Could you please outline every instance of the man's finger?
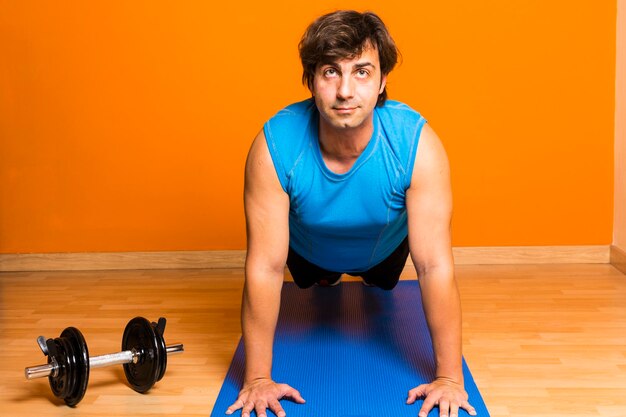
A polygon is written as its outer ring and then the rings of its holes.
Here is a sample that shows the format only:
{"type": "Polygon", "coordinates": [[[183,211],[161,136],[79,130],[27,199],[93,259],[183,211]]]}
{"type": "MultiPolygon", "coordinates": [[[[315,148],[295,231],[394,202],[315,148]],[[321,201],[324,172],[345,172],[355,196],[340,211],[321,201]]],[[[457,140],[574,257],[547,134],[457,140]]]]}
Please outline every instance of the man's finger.
{"type": "Polygon", "coordinates": [[[475,409],[468,401],[464,401],[461,405],[461,408],[465,409],[471,416],[477,415],[477,413],[475,409]]]}
{"type": "Polygon", "coordinates": [[[426,417],[431,410],[434,406],[435,405],[435,401],[432,396],[428,396],[424,401],[418,415],[420,417],[426,417]]]}
{"type": "Polygon", "coordinates": [[[269,402],[269,407],[272,411],[277,417],[285,417],[286,413],[280,404],[278,400],[272,400],[270,401],[269,402]]]}
{"type": "Polygon", "coordinates": [[[289,386],[290,385],[283,384],[284,393],[284,397],[287,397],[293,400],[298,403],[303,403],[307,402],[304,399],[301,395],[299,391],[289,386]]]}
{"type": "Polygon", "coordinates": [[[257,417],[267,417],[266,415],[267,403],[264,401],[257,401],[255,404],[255,409],[257,417]]]}
{"type": "Polygon", "coordinates": [[[233,412],[242,408],[244,404],[243,400],[240,398],[238,398],[235,402],[227,408],[226,413],[227,414],[229,415],[233,413],[233,412]]]}
{"type": "Polygon", "coordinates": [[[439,401],[439,416],[442,417],[449,417],[450,405],[449,401],[447,399],[443,399],[439,401]]]}
{"type": "Polygon", "coordinates": [[[452,417],[458,417],[458,413],[459,407],[458,403],[455,401],[453,401],[450,405],[450,411],[449,416],[452,417]]]}
{"type": "Polygon", "coordinates": [[[412,404],[420,397],[426,396],[425,387],[428,385],[424,384],[421,385],[408,391],[407,404],[412,404]]]}
{"type": "Polygon", "coordinates": [[[254,403],[251,401],[249,401],[245,403],[243,407],[241,416],[244,417],[250,417],[250,414],[251,412],[254,408],[254,403]]]}

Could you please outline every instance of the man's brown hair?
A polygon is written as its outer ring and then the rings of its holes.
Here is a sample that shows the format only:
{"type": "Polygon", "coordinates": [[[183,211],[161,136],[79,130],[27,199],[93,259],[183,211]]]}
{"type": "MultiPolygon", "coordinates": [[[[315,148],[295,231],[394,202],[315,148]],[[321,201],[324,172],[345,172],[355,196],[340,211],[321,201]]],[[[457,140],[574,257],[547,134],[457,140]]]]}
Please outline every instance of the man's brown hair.
{"type": "MultiPolygon", "coordinates": [[[[390,73],[397,63],[399,52],[385,25],[377,15],[371,12],[362,13],[351,10],[340,10],[322,16],[315,20],[306,30],[299,44],[299,51],[303,69],[302,81],[312,91],[315,72],[318,65],[344,59],[352,59],[359,56],[370,45],[377,49],[379,55],[381,75],[384,76],[390,73]]],[[[377,105],[382,106],[387,98],[386,86],[383,92],[379,95],[377,105]]]]}

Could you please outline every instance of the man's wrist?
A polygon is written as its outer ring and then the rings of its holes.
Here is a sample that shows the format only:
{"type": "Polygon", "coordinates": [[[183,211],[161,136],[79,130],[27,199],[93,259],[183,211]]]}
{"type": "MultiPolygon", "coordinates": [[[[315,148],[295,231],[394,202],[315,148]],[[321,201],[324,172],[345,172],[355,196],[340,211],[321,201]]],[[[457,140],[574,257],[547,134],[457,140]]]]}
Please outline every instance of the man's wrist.
{"type": "Polygon", "coordinates": [[[436,381],[440,381],[454,384],[459,385],[463,387],[464,385],[464,381],[462,376],[453,376],[441,375],[437,375],[435,378],[436,381]]]}
{"type": "Polygon", "coordinates": [[[265,380],[271,380],[271,376],[269,375],[250,375],[252,376],[248,376],[244,377],[244,383],[245,385],[254,383],[255,382],[265,380]]]}

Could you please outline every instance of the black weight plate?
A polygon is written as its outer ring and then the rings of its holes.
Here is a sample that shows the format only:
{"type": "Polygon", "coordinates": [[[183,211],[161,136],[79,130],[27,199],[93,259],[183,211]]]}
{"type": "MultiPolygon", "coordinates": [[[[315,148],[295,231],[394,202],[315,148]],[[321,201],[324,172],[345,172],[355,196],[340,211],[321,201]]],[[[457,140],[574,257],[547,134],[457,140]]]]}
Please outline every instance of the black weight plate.
{"type": "Polygon", "coordinates": [[[54,339],[50,339],[47,341],[49,354],[48,359],[48,364],[56,363],[57,369],[54,375],[50,375],[48,379],[52,391],[55,396],[64,399],[68,394],[68,390],[72,388],[69,385],[72,379],[67,377],[72,373],[71,369],[73,361],[68,356],[72,352],[66,352],[66,344],[59,338],[54,339]]]}
{"type": "Polygon", "coordinates": [[[49,376],[49,380],[50,386],[55,396],[61,398],[70,406],[74,406],[81,401],[86,391],[89,375],[89,358],[87,346],[84,338],[81,332],[72,326],[64,330],[59,337],[52,341],[55,347],[48,357],[48,364],[54,360],[58,365],[57,376],[49,376]]]}
{"type": "Polygon", "coordinates": [[[158,356],[160,359],[159,368],[159,372],[157,376],[157,381],[160,381],[163,377],[165,373],[167,365],[167,353],[165,341],[163,335],[165,324],[165,319],[161,317],[160,322],[162,319],[162,328],[160,328],[158,324],[153,322],[152,325],[155,331],[156,336],[159,343],[157,343],[159,352],[158,356]]]}
{"type": "Polygon", "coordinates": [[[84,396],[87,388],[89,376],[89,355],[86,342],[82,334],[77,328],[69,327],[62,332],[61,337],[66,339],[73,353],[72,357],[74,362],[73,367],[72,381],[73,388],[64,399],[69,406],[74,406],[80,402],[84,396]]]}
{"type": "Polygon", "coordinates": [[[129,383],[134,390],[141,393],[147,392],[156,382],[160,373],[161,359],[159,356],[160,352],[158,335],[157,337],[155,330],[149,321],[142,317],[136,317],[129,322],[125,328],[122,340],[122,351],[135,349],[140,355],[136,363],[123,364],[126,377],[129,383]]]}

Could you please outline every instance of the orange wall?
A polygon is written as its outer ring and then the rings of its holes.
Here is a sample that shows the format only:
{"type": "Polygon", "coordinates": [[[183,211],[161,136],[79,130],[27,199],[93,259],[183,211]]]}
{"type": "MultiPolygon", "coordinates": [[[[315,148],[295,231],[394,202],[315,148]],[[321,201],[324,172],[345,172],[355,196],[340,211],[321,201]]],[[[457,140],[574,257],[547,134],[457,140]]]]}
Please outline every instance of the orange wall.
{"type": "Polygon", "coordinates": [[[268,117],[288,103],[308,97],[301,84],[296,45],[305,26],[319,14],[339,8],[373,9],[384,18],[402,51],[405,62],[390,76],[390,97],[404,101],[424,114],[445,143],[452,165],[455,208],[453,244],[457,246],[609,244],[612,238],[616,2],[556,1],[453,0],[444,2],[377,1],[322,1],[294,3],[290,1],[193,2],[139,1],[0,1],[0,253],[240,249],[246,247],[242,199],[243,166],[249,143],[268,117]]]}
{"type": "Polygon", "coordinates": [[[616,77],[615,144],[615,186],[614,209],[614,221],[613,244],[622,250],[626,252],[626,0],[618,0],[618,8],[616,46],[616,77]]]}

